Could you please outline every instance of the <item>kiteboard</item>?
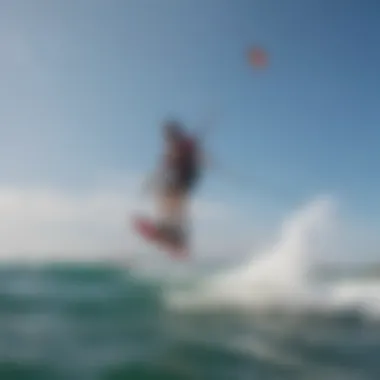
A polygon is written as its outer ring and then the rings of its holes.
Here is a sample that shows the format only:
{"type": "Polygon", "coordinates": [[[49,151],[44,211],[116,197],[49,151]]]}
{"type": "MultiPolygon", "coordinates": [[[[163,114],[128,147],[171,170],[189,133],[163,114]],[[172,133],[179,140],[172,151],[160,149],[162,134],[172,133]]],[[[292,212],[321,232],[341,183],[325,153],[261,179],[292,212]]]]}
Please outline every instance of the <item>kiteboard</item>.
{"type": "Polygon", "coordinates": [[[140,216],[136,216],[133,220],[133,225],[136,232],[146,240],[155,245],[165,250],[169,254],[173,257],[178,258],[185,258],[187,254],[187,248],[186,241],[179,241],[172,236],[171,236],[161,229],[158,224],[146,217],[140,216]]]}

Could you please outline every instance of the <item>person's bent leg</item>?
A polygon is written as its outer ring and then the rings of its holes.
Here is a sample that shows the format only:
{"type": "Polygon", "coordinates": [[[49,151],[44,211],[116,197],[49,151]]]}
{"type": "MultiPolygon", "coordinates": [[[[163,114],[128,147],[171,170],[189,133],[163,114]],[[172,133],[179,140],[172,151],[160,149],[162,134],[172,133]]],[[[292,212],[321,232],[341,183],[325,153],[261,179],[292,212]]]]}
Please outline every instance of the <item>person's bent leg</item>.
{"type": "Polygon", "coordinates": [[[187,197],[184,193],[180,192],[172,192],[169,194],[167,194],[161,198],[159,208],[160,206],[160,214],[161,216],[159,224],[163,232],[175,240],[181,241],[185,238],[186,222],[186,216],[187,197]]]}

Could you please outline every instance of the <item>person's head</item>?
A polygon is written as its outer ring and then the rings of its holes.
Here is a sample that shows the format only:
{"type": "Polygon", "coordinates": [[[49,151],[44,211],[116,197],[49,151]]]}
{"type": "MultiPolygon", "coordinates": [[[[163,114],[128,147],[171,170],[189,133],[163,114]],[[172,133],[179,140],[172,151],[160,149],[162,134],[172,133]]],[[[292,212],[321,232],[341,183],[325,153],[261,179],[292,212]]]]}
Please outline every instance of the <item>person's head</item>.
{"type": "Polygon", "coordinates": [[[174,120],[170,120],[165,123],[163,127],[163,131],[164,137],[167,141],[175,141],[182,138],[184,134],[184,130],[182,124],[179,122],[174,120]]]}

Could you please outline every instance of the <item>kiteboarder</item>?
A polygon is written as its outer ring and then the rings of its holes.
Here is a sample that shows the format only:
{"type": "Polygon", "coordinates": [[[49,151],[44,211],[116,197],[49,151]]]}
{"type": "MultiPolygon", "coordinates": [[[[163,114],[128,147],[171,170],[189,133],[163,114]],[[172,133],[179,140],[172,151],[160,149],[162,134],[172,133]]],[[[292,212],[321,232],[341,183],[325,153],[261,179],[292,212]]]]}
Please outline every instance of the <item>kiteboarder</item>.
{"type": "Polygon", "coordinates": [[[154,174],[150,179],[150,184],[153,184],[158,208],[159,219],[156,225],[161,242],[163,239],[180,248],[184,248],[187,246],[188,228],[188,211],[189,202],[194,190],[198,184],[201,176],[202,156],[199,144],[199,138],[187,132],[180,121],[171,120],[164,123],[162,132],[164,140],[164,151],[154,174]]]}

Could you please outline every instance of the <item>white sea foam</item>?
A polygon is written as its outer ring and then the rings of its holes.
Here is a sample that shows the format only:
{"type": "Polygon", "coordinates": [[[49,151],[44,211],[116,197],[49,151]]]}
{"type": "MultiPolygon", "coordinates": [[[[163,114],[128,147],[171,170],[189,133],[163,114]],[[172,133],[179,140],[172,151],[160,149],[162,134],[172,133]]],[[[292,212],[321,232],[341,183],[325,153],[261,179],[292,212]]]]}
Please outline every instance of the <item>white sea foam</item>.
{"type": "Polygon", "coordinates": [[[371,316],[380,315],[380,282],[365,283],[353,280],[349,282],[324,284],[314,279],[315,259],[328,252],[333,247],[328,245],[334,229],[335,213],[335,205],[332,199],[324,197],[311,202],[296,212],[289,219],[285,220],[281,228],[279,239],[263,252],[253,254],[251,259],[237,267],[216,275],[206,278],[192,289],[185,291],[173,290],[167,294],[170,306],[178,308],[204,309],[225,307],[237,310],[248,309],[257,311],[271,308],[282,309],[286,311],[325,311],[330,313],[344,309],[360,310],[371,316]]]}

